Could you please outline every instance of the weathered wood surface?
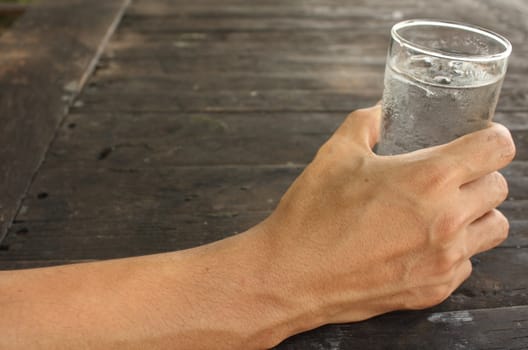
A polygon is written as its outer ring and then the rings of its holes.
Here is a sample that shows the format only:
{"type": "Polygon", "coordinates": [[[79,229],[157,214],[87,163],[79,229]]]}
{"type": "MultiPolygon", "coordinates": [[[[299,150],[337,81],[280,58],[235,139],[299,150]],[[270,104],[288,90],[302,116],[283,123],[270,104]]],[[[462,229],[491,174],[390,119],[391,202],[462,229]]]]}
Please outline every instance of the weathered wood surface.
{"type": "Polygon", "coordinates": [[[78,0],[74,1],[48,0],[33,6],[14,26],[0,38],[0,92],[0,141],[0,240],[3,238],[37,169],[41,163],[58,125],[63,118],[73,97],[79,92],[88,76],[98,55],[100,46],[117,20],[126,0],[99,2],[78,0]]]}
{"type": "Polygon", "coordinates": [[[9,3],[0,3],[0,16],[11,16],[16,18],[17,17],[24,13],[27,9],[28,5],[27,4],[9,3]]]}
{"type": "MultiPolygon", "coordinates": [[[[95,160],[99,160],[96,164],[107,167],[121,167],[125,165],[129,168],[192,165],[196,166],[266,164],[308,163],[320,146],[343,120],[346,113],[280,112],[267,112],[264,117],[261,113],[167,113],[132,113],[127,116],[127,123],[120,123],[118,117],[120,113],[94,112],[90,114],[72,114],[55,141],[54,146],[47,158],[48,166],[87,166],[95,160]],[[97,122],[92,121],[93,116],[97,116],[97,122]]],[[[511,128],[518,150],[516,160],[521,161],[528,160],[528,129],[521,125],[513,125],[522,123],[524,114],[499,113],[496,120],[508,124],[512,118],[511,128]]],[[[528,176],[525,172],[521,177],[528,176]]]]}
{"type": "Polygon", "coordinates": [[[511,128],[519,150],[515,162],[503,171],[510,183],[510,198],[500,207],[511,220],[511,236],[499,248],[475,257],[473,276],[444,303],[429,311],[391,314],[358,324],[329,326],[291,338],[277,349],[503,349],[523,349],[528,343],[528,279],[525,272],[528,264],[528,103],[527,64],[528,2],[521,0],[475,0],[432,2],[424,0],[373,1],[323,0],[177,0],[135,0],[128,9],[82,92],[74,101],[24,199],[9,234],[0,247],[0,269],[22,268],[88,261],[182,249],[207,243],[247,229],[269,215],[286,189],[350,110],[376,102],[381,97],[384,65],[390,26],[403,18],[434,17],[474,23],[498,31],[512,40],[514,49],[495,119],[511,128]]]}
{"type": "Polygon", "coordinates": [[[366,322],[356,324],[334,325],[325,326],[313,331],[293,337],[277,348],[287,350],[353,349],[384,350],[420,350],[424,349],[439,350],[463,349],[472,350],[519,350],[527,348],[528,340],[528,307],[524,306],[489,309],[466,310],[450,312],[432,312],[428,311],[395,313],[376,318],[366,322]]]}

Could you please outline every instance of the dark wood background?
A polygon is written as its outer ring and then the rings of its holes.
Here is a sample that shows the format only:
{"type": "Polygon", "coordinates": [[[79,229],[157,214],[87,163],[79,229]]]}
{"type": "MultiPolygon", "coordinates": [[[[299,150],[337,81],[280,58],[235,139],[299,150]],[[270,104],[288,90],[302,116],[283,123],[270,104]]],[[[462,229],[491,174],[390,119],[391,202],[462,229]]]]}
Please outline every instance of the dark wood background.
{"type": "Polygon", "coordinates": [[[511,128],[519,150],[515,162],[504,171],[510,183],[511,195],[501,208],[511,221],[511,236],[501,247],[474,258],[474,274],[448,301],[429,311],[395,313],[357,324],[327,326],[289,339],[277,349],[528,349],[528,95],[527,72],[528,1],[518,0],[448,0],[444,1],[406,0],[351,1],[343,0],[135,0],[120,15],[127,2],[76,1],[91,11],[67,11],[67,1],[43,0],[43,6],[32,8],[0,42],[11,62],[23,62],[16,55],[24,50],[28,64],[0,76],[1,142],[2,205],[0,209],[7,235],[0,247],[0,269],[35,267],[153,253],[193,247],[243,231],[270,214],[282,194],[350,110],[372,104],[381,97],[384,65],[391,25],[407,18],[439,18],[473,23],[500,32],[512,41],[514,48],[495,119],[511,128]],[[66,39],[60,44],[52,34],[44,34],[19,46],[6,46],[31,30],[51,27],[66,39]],[[16,89],[10,84],[27,74],[30,83],[16,89]],[[70,16],[66,26],[56,18],[70,16]],[[32,52],[46,52],[45,60],[32,52]],[[66,86],[66,98],[58,91],[66,86]],[[50,11],[49,3],[60,11],[50,11]]]}

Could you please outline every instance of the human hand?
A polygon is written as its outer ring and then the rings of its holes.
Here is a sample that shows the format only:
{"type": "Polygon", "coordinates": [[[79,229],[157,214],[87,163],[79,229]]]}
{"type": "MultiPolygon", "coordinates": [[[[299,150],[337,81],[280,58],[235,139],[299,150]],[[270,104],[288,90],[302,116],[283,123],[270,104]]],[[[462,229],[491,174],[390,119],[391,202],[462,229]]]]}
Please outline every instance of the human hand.
{"type": "Polygon", "coordinates": [[[353,112],[319,151],[314,159],[289,189],[272,215],[259,226],[270,248],[269,264],[275,268],[284,295],[291,295],[290,302],[306,309],[308,322],[301,327],[308,330],[321,324],[357,321],[394,310],[427,308],[443,301],[470,275],[472,267],[469,258],[477,253],[493,248],[506,238],[509,226],[506,218],[496,208],[507,196],[507,182],[497,170],[507,165],[514,158],[515,148],[510,134],[505,127],[495,123],[486,129],[467,135],[447,144],[397,156],[377,156],[371,150],[378,138],[380,110],[377,106],[353,112]]]}

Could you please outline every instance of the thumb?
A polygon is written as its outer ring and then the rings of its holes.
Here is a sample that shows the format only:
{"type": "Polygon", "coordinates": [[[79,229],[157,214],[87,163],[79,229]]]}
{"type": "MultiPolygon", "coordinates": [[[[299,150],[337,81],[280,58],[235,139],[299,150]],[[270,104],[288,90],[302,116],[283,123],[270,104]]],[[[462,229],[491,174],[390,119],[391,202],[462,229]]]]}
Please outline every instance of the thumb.
{"type": "Polygon", "coordinates": [[[364,148],[371,150],[378,141],[380,129],[381,111],[381,106],[377,103],[375,106],[363,109],[359,109],[349,114],[348,116],[338,129],[336,130],[335,135],[344,137],[364,148]]]}

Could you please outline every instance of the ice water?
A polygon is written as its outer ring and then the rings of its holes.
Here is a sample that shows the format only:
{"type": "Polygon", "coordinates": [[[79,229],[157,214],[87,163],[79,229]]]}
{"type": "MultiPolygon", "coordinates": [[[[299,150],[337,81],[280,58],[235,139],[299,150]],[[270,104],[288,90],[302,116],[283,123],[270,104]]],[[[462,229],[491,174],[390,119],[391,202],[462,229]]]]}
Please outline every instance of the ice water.
{"type": "Polygon", "coordinates": [[[489,125],[499,96],[503,75],[493,66],[472,62],[440,60],[430,56],[414,55],[403,60],[399,57],[398,64],[388,59],[385,75],[385,85],[383,98],[381,138],[377,148],[377,154],[387,155],[403,153],[448,142],[462,135],[484,128],[489,125]]]}

